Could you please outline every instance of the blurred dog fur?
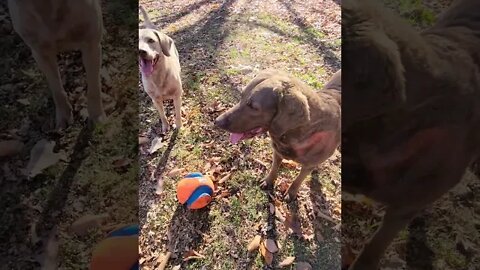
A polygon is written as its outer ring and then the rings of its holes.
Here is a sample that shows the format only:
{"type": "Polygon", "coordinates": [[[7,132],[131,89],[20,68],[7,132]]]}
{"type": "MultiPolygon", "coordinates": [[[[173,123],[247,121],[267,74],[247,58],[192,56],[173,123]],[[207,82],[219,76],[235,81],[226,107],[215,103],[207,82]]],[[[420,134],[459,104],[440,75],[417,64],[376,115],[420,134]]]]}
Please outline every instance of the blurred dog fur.
{"type": "Polygon", "coordinates": [[[384,252],[396,235],[423,209],[439,198],[459,182],[466,169],[480,155],[480,16],[480,0],[459,0],[437,20],[434,26],[420,33],[396,15],[370,0],[347,0],[342,2],[343,19],[342,17],[343,45],[342,52],[343,66],[342,179],[342,189],[350,193],[360,193],[388,206],[381,225],[350,267],[351,270],[366,270],[377,269],[384,252]]]}
{"type": "Polygon", "coordinates": [[[88,88],[87,98],[89,118],[94,122],[103,122],[106,117],[102,106],[100,73],[101,61],[101,41],[103,29],[103,23],[100,2],[96,0],[52,0],[48,1],[26,0],[9,0],[8,5],[14,29],[30,48],[33,56],[40,69],[45,75],[55,103],[56,121],[56,128],[61,129],[72,123],[73,119],[72,108],[63,86],[57,63],[57,53],[73,50],[81,50],[83,63],[86,71],[88,88]]]}

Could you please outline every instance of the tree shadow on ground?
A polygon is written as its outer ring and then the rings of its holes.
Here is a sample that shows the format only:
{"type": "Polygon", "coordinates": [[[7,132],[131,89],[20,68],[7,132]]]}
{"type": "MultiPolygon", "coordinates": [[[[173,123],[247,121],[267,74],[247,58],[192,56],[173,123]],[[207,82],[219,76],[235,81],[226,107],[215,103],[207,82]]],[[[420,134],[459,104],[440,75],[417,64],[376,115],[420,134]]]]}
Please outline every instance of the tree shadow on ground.
{"type": "Polygon", "coordinates": [[[38,230],[41,234],[48,231],[56,225],[61,218],[63,213],[63,209],[66,204],[68,197],[76,175],[83,162],[89,155],[88,147],[92,138],[94,128],[93,125],[87,125],[80,131],[72,153],[69,157],[70,161],[50,193],[49,197],[45,203],[43,209],[43,214],[38,223],[38,230]]]}
{"type": "MultiPolygon", "coordinates": [[[[320,175],[318,170],[314,170],[311,175],[310,188],[310,199],[315,213],[315,208],[317,208],[320,200],[320,205],[322,205],[325,210],[320,209],[316,209],[315,217],[312,221],[314,232],[314,241],[316,241],[317,249],[312,251],[309,255],[315,261],[313,264],[314,269],[337,269],[340,264],[340,243],[338,239],[340,239],[340,235],[334,227],[337,225],[331,217],[333,216],[334,207],[327,199],[321,188],[322,186],[320,175]],[[320,213],[325,216],[322,217],[320,213]]],[[[299,248],[296,248],[296,252],[298,251],[299,255],[302,250],[300,246],[299,248]]]]}
{"type": "Polygon", "coordinates": [[[422,269],[429,270],[433,269],[433,260],[434,254],[431,249],[427,245],[427,234],[428,226],[427,219],[421,215],[413,219],[408,226],[408,230],[409,234],[407,242],[406,259],[407,269],[422,269]]]}
{"type": "Polygon", "coordinates": [[[332,47],[319,40],[309,29],[308,24],[303,16],[297,12],[293,6],[291,1],[279,0],[286,8],[290,12],[294,19],[293,23],[299,27],[303,31],[305,41],[311,44],[317,49],[318,53],[324,56],[324,60],[326,65],[334,72],[341,68],[341,64],[340,60],[332,51],[332,47]]]}
{"type": "MultiPolygon", "coordinates": [[[[197,81],[198,74],[207,70],[215,68],[217,64],[217,49],[228,35],[228,29],[224,29],[223,25],[226,21],[229,14],[229,8],[234,4],[236,0],[226,0],[220,6],[209,13],[198,23],[171,34],[169,35],[174,39],[178,51],[182,69],[182,82],[197,81]]],[[[192,211],[183,206],[178,205],[169,223],[168,230],[168,243],[165,244],[173,255],[170,265],[186,264],[183,260],[184,253],[188,250],[197,250],[199,246],[203,243],[203,235],[209,231],[212,219],[209,214],[210,210],[210,206],[198,210],[192,211]]],[[[159,178],[163,174],[171,152],[175,144],[178,133],[177,131],[170,139],[169,144],[167,148],[162,155],[155,172],[155,179],[159,178]]],[[[185,96],[188,96],[201,104],[201,106],[205,106],[206,99],[203,93],[197,89],[192,89],[188,85],[184,85],[185,96]]],[[[183,11],[184,15],[211,1],[202,1],[192,5],[187,9],[183,11]]],[[[163,24],[180,18],[182,14],[172,16],[157,20],[156,23],[163,24]]],[[[146,220],[141,220],[142,225],[146,220]]],[[[148,215],[139,215],[145,217],[148,215]]]]}
{"type": "Polygon", "coordinates": [[[197,251],[199,247],[203,242],[204,234],[209,231],[212,222],[212,218],[209,213],[210,211],[210,205],[202,209],[194,210],[190,210],[182,205],[178,205],[169,223],[167,235],[169,240],[166,244],[168,251],[172,253],[173,257],[170,263],[172,265],[187,264],[188,262],[183,261],[184,257],[192,250],[197,251]]]}
{"type": "Polygon", "coordinates": [[[151,21],[155,24],[153,25],[169,24],[174,22],[184,17],[198,9],[207,4],[211,4],[214,0],[202,0],[202,1],[195,3],[192,4],[182,9],[182,10],[169,15],[158,19],[154,21],[151,21]]]}

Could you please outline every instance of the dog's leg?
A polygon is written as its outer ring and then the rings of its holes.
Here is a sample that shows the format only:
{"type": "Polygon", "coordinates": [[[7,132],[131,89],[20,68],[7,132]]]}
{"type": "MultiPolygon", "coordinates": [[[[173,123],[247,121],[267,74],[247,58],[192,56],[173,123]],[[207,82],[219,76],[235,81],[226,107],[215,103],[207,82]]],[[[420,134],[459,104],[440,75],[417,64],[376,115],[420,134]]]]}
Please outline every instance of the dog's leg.
{"type": "Polygon", "coordinates": [[[174,98],[173,103],[174,101],[175,115],[175,121],[176,129],[180,129],[182,125],[181,114],[181,110],[182,100],[180,94],[179,96],[174,98]]]}
{"type": "Polygon", "coordinates": [[[300,173],[298,175],[286,192],[285,197],[285,201],[292,201],[296,199],[298,191],[302,183],[306,177],[307,176],[312,172],[314,168],[302,166],[300,173]]]}
{"type": "Polygon", "coordinates": [[[87,106],[90,120],[96,123],[103,122],[106,118],[103,108],[101,94],[101,82],[100,78],[101,56],[101,45],[97,43],[93,44],[89,44],[82,48],[82,57],[83,63],[85,67],[88,87],[87,92],[87,106]]]}
{"type": "Polygon", "coordinates": [[[381,225],[371,239],[364,247],[354,262],[349,269],[352,270],[374,270],[378,269],[378,265],[382,256],[389,245],[401,229],[402,230],[406,226],[418,211],[403,211],[399,209],[388,208],[385,214],[381,225]]]}
{"type": "Polygon", "coordinates": [[[32,49],[32,54],[38,65],[40,69],[45,75],[50,89],[51,89],[53,98],[55,104],[56,126],[57,129],[61,129],[66,127],[73,122],[72,108],[68,100],[68,97],[63,87],[61,77],[58,68],[57,62],[57,58],[55,52],[47,50],[38,51],[32,49]]]}
{"type": "Polygon", "coordinates": [[[280,166],[283,159],[274,149],[273,154],[273,160],[271,168],[269,173],[263,180],[262,178],[261,187],[265,189],[269,189],[273,187],[275,179],[276,180],[277,179],[280,166]]]}
{"type": "Polygon", "coordinates": [[[162,125],[162,133],[164,133],[168,132],[169,128],[169,126],[165,113],[163,105],[163,101],[160,97],[159,99],[153,99],[154,106],[155,106],[158,111],[159,112],[162,125]]]}

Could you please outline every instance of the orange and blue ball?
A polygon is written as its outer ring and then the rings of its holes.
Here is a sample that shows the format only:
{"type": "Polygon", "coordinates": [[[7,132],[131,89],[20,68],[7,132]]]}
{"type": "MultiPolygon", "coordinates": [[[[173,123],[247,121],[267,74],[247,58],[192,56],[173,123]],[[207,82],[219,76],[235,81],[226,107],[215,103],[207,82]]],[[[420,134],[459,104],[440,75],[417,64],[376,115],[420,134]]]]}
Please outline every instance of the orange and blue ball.
{"type": "Polygon", "coordinates": [[[90,270],[104,270],[108,269],[115,270],[139,270],[139,251],[138,249],[139,229],[138,225],[130,225],[116,229],[108,234],[106,238],[99,243],[95,248],[93,252],[90,264],[90,270]]]}
{"type": "Polygon", "coordinates": [[[199,209],[204,207],[211,202],[214,190],[214,186],[213,182],[209,176],[204,176],[202,173],[197,172],[191,173],[185,176],[178,182],[177,187],[177,198],[180,203],[186,205],[188,209],[199,209]]]}

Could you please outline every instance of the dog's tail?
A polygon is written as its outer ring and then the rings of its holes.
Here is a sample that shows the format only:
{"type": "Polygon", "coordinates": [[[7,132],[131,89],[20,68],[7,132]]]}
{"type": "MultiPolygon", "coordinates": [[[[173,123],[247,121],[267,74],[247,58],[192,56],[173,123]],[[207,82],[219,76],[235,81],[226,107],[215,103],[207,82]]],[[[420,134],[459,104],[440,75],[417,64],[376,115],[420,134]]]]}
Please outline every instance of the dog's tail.
{"type": "Polygon", "coordinates": [[[147,13],[143,7],[144,6],[139,5],[139,9],[141,12],[144,18],[145,24],[147,28],[155,28],[154,24],[151,22],[150,18],[149,18],[147,13]]]}

